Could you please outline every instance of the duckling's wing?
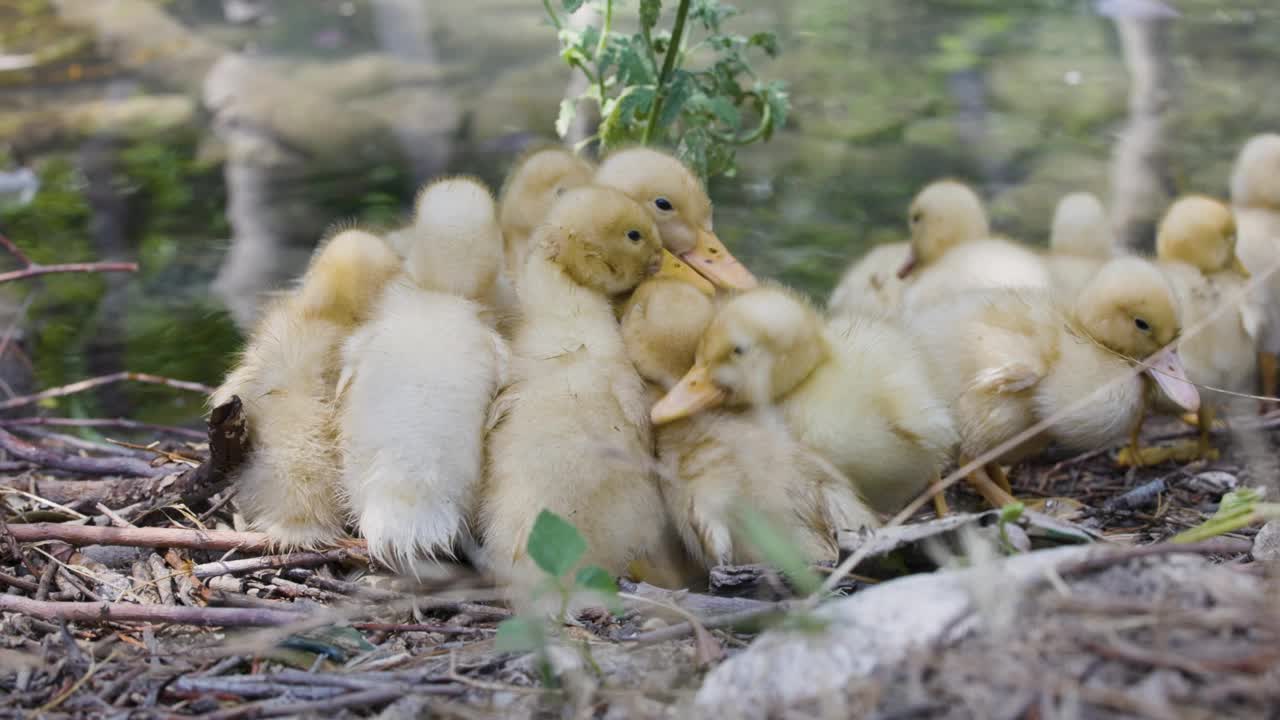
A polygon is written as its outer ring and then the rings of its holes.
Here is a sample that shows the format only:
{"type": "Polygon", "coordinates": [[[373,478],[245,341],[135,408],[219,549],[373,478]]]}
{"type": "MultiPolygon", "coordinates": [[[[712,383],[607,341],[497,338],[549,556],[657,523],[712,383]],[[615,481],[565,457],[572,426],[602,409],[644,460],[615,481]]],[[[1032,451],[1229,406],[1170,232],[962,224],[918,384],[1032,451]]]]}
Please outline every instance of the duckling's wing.
{"type": "Polygon", "coordinates": [[[978,373],[973,382],[971,387],[976,390],[1001,394],[1012,394],[1022,392],[1035,386],[1043,379],[1043,375],[1030,365],[1022,362],[1014,361],[998,366],[984,369],[978,373]]]}

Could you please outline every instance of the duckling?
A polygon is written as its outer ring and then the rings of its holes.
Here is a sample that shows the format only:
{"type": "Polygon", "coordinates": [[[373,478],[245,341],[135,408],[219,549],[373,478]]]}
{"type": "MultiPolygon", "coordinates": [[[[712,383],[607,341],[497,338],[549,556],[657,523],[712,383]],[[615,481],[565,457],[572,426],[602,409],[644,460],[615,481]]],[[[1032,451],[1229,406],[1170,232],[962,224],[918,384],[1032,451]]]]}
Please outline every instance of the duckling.
{"type": "Polygon", "coordinates": [[[828,311],[833,317],[850,312],[868,312],[888,315],[894,313],[899,309],[904,288],[904,284],[897,274],[910,255],[910,244],[906,242],[894,242],[875,246],[847,270],[829,298],[828,311]]]}
{"type": "Polygon", "coordinates": [[[661,246],[657,226],[641,206],[616,189],[592,186],[568,190],[558,199],[532,237],[531,251],[516,286],[524,316],[514,338],[511,379],[493,405],[487,442],[487,462],[479,518],[486,566],[509,586],[516,606],[538,609],[541,603],[530,595],[539,574],[525,548],[535,517],[545,508],[573,523],[588,543],[585,561],[616,575],[624,573],[631,561],[644,556],[659,542],[664,509],[652,470],[653,442],[644,385],[625,352],[612,301],[633,289],[659,265],[661,246]]]}
{"type": "Polygon", "coordinates": [[[1085,192],[1067,194],[1058,203],[1052,221],[1049,243],[1049,252],[1043,256],[1054,287],[1068,295],[1076,293],[1094,277],[1102,265],[1113,256],[1114,239],[1103,205],[1093,194],[1085,192]]]}
{"type": "Polygon", "coordinates": [[[605,158],[595,176],[596,183],[617,188],[645,207],[658,225],[664,247],[694,268],[717,286],[734,289],[749,289],[757,284],[755,277],[731,254],[713,231],[711,202],[699,178],[675,157],[652,148],[636,147],[615,152],[605,158]]]}
{"type": "MultiPolygon", "coordinates": [[[[1236,228],[1230,208],[1211,198],[1194,195],[1178,199],[1167,211],[1158,228],[1156,245],[1159,264],[1179,300],[1184,325],[1197,327],[1195,332],[1182,338],[1178,347],[1190,379],[1197,384],[1247,394],[1256,376],[1256,339],[1261,321],[1261,307],[1243,294],[1249,276],[1235,254],[1236,228]],[[1233,307],[1219,310],[1221,305],[1235,298],[1233,307]]],[[[1155,464],[1174,458],[1211,459],[1216,453],[1208,443],[1217,403],[1203,397],[1197,419],[1201,437],[1193,444],[1142,448],[1136,456],[1130,448],[1118,457],[1121,464],[1155,464]]]]}
{"type": "Polygon", "coordinates": [[[381,238],[358,230],[343,230],[318,249],[298,288],[271,305],[249,340],[237,364],[209,400],[215,407],[238,395],[242,401],[254,449],[237,476],[237,503],[253,529],[266,533],[282,548],[306,548],[329,544],[344,534],[344,515],[338,495],[340,459],[337,452],[334,412],[334,387],[339,374],[339,347],[350,332],[368,317],[369,309],[400,265],[400,260],[381,238]]]}
{"type": "Polygon", "coordinates": [[[517,277],[528,250],[529,238],[559,195],[568,189],[589,184],[596,172],[595,165],[565,148],[552,146],[533,149],[515,162],[499,194],[499,208],[498,215],[505,243],[506,271],[509,276],[517,277]]]}
{"type": "MultiPolygon", "coordinates": [[[[878,524],[875,515],[867,510],[851,486],[836,479],[784,429],[751,411],[715,408],[655,428],[659,482],[670,522],[703,573],[718,565],[763,562],[767,561],[744,535],[739,511],[745,506],[761,513],[811,561],[836,560],[835,530],[840,527],[858,527],[878,524]]],[[[714,299],[691,284],[659,275],[643,283],[627,302],[621,321],[624,343],[641,376],[650,384],[650,396],[656,401],[693,366],[697,344],[715,314],[714,299]]]]}
{"type": "Polygon", "coordinates": [[[1199,398],[1174,347],[1160,352],[1176,340],[1182,328],[1177,299],[1161,272],[1152,264],[1136,257],[1110,260],[1072,303],[1042,289],[993,289],[966,292],[910,318],[909,328],[925,348],[934,376],[954,414],[960,436],[959,459],[962,465],[1041,422],[1052,419],[1052,425],[973,474],[969,480],[992,504],[1001,505],[1012,500],[999,463],[1015,463],[1053,441],[1081,450],[1106,445],[1138,425],[1146,395],[1144,376],[1135,371],[1136,366],[1172,400],[1187,411],[1198,411],[1199,398]]]}
{"type": "Polygon", "coordinates": [[[390,567],[407,570],[419,559],[430,559],[470,545],[468,523],[474,511],[483,462],[483,437],[488,410],[505,373],[508,354],[506,344],[485,316],[484,300],[501,269],[504,251],[494,202],[487,187],[472,178],[451,178],[431,183],[420,196],[414,244],[408,248],[405,272],[388,286],[367,323],[351,336],[342,349],[339,423],[343,461],[342,486],[350,514],[368,543],[371,555],[390,567]]]}
{"type": "Polygon", "coordinates": [[[1276,360],[1280,349],[1280,272],[1275,269],[1280,257],[1280,134],[1263,134],[1250,139],[1240,151],[1231,180],[1231,195],[1239,235],[1237,252],[1243,264],[1253,276],[1263,277],[1259,294],[1264,305],[1263,327],[1260,331],[1258,361],[1262,395],[1274,398],[1280,385],[1280,363],[1276,360]]]}
{"type": "Polygon", "coordinates": [[[1051,280],[1042,262],[1032,251],[1007,240],[991,237],[986,212],[976,193],[962,182],[944,180],[930,184],[917,195],[909,208],[910,252],[897,273],[900,279],[910,278],[903,296],[903,307],[911,312],[939,301],[944,301],[962,290],[995,287],[1049,287],[1051,280]]]}
{"type": "MultiPolygon", "coordinates": [[[[853,314],[826,323],[808,302],[783,287],[768,286],[739,295],[725,303],[699,342],[693,367],[652,409],[651,417],[658,426],[718,407],[764,409],[776,404],[781,427],[797,442],[847,478],[854,492],[877,510],[888,513],[901,508],[937,479],[958,438],[946,407],[933,389],[922,355],[905,332],[887,321],[853,314]]],[[[873,522],[861,504],[835,503],[854,516],[840,519],[845,528],[873,522]]]]}

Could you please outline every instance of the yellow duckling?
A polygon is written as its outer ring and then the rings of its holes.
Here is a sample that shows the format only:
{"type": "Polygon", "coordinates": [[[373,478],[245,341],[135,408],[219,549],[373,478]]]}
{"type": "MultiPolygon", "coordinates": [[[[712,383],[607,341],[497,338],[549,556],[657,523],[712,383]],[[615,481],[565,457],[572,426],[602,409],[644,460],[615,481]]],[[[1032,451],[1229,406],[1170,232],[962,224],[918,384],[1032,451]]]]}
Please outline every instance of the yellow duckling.
{"type": "MultiPolygon", "coordinates": [[[[703,572],[718,565],[763,562],[767,561],[744,535],[739,512],[743,506],[758,510],[811,561],[836,559],[835,529],[877,525],[877,519],[863,504],[852,487],[836,478],[786,431],[755,412],[721,408],[708,410],[655,428],[659,482],[671,524],[703,572]]],[[[651,398],[658,399],[693,366],[698,342],[715,314],[715,305],[709,294],[680,279],[668,279],[660,275],[640,285],[625,307],[621,324],[625,344],[642,377],[650,384],[651,398]]]]}
{"type": "MultiPolygon", "coordinates": [[[[898,510],[938,477],[956,442],[955,428],[945,405],[934,391],[922,356],[906,334],[888,322],[854,315],[826,323],[811,305],[791,291],[777,287],[765,287],[736,296],[722,308],[699,342],[693,367],[652,410],[653,423],[661,425],[718,407],[761,409],[767,418],[770,406],[777,405],[779,427],[854,484],[852,489],[879,511],[898,510]]],[[[845,504],[849,515],[861,514],[862,524],[870,521],[865,512],[845,504]]],[[[857,517],[840,518],[844,527],[858,527],[857,517]]]]}
{"type": "Polygon", "coordinates": [[[626,354],[614,312],[613,299],[632,290],[658,266],[661,248],[657,228],[644,209],[616,189],[591,186],[564,192],[531,238],[532,246],[517,286],[524,317],[514,337],[511,379],[494,404],[487,444],[487,465],[479,517],[486,566],[512,586],[512,598],[519,606],[534,603],[529,593],[540,577],[525,547],[538,512],[546,508],[574,524],[589,544],[585,561],[620,575],[632,560],[646,556],[659,542],[664,510],[652,470],[652,438],[644,385],[626,354]]]}
{"type": "Polygon", "coordinates": [[[898,276],[898,272],[908,260],[911,250],[910,242],[894,242],[875,246],[847,270],[829,298],[827,311],[833,316],[849,313],[866,312],[876,314],[896,314],[901,304],[905,284],[898,276]]]}
{"type": "Polygon", "coordinates": [[[364,319],[388,280],[400,269],[400,259],[380,238],[359,230],[347,230],[334,236],[317,251],[297,290],[270,305],[248,342],[236,366],[209,401],[216,407],[237,394],[242,400],[253,445],[251,456],[238,475],[237,503],[253,529],[264,532],[284,548],[311,547],[328,544],[342,536],[345,518],[338,492],[340,468],[334,413],[334,389],[339,373],[339,347],[346,337],[364,319]]]}
{"type": "Polygon", "coordinates": [[[658,226],[664,247],[719,287],[742,289],[754,287],[757,283],[753,275],[731,254],[713,231],[711,201],[698,177],[672,155],[653,149],[640,147],[618,151],[605,158],[595,177],[595,183],[618,188],[646,208],[658,226]]]}
{"type": "Polygon", "coordinates": [[[433,183],[420,195],[413,247],[409,247],[405,273],[390,284],[366,323],[343,346],[339,422],[343,462],[342,484],[349,510],[375,558],[390,566],[408,570],[417,559],[430,559],[470,544],[467,525],[474,511],[483,462],[483,438],[488,410],[507,368],[507,345],[484,317],[483,301],[502,268],[503,248],[494,202],[486,186],[470,178],[452,178],[433,183]]]}
{"type": "MultiPolygon", "coordinates": [[[[1236,228],[1230,208],[1211,198],[1193,195],[1180,198],[1168,209],[1158,228],[1156,245],[1159,264],[1179,300],[1184,325],[1195,330],[1179,341],[1179,351],[1190,379],[1197,384],[1242,393],[1250,392],[1256,375],[1255,341],[1261,320],[1261,308],[1243,293],[1249,277],[1235,254],[1236,228]],[[1220,308],[1225,303],[1234,303],[1230,308],[1220,308]]],[[[1198,418],[1200,437],[1197,444],[1142,448],[1136,458],[1131,448],[1119,457],[1121,464],[1156,464],[1169,459],[1212,458],[1209,436],[1217,403],[1202,397],[1198,418]]]]}
{"type": "Polygon", "coordinates": [[[930,184],[917,195],[909,208],[910,252],[897,273],[900,279],[910,278],[903,296],[903,306],[910,312],[944,300],[963,290],[996,287],[1049,287],[1051,280],[1043,264],[1033,251],[1006,240],[991,237],[986,213],[981,201],[972,189],[958,181],[944,180],[930,184]]]}
{"type": "Polygon", "coordinates": [[[529,248],[529,239],[558,196],[566,190],[591,183],[596,170],[594,165],[563,147],[544,147],[532,150],[516,161],[500,192],[498,215],[505,243],[506,271],[512,277],[517,277],[529,248]]]}
{"type": "Polygon", "coordinates": [[[1146,394],[1143,379],[1135,369],[1140,366],[1168,397],[1188,411],[1198,411],[1199,399],[1175,349],[1158,352],[1177,339],[1181,329],[1177,300],[1163,275],[1152,263],[1136,258],[1119,258],[1108,262],[1072,304],[1044,290],[992,289],[965,293],[912,317],[909,328],[925,347],[934,375],[953,411],[960,436],[960,460],[963,464],[1051,417],[1053,425],[976,472],[969,481],[996,506],[1012,501],[1007,482],[997,462],[1015,463],[1054,440],[1072,448],[1091,449],[1111,442],[1137,426],[1146,394]]]}
{"type": "Polygon", "coordinates": [[[1280,272],[1275,269],[1280,259],[1280,134],[1263,134],[1253,138],[1241,149],[1231,180],[1231,193],[1239,236],[1237,252],[1243,264],[1253,276],[1263,277],[1259,294],[1264,305],[1263,328],[1259,331],[1258,360],[1262,395],[1275,398],[1280,387],[1280,364],[1276,361],[1280,350],[1280,272]]]}
{"type": "Polygon", "coordinates": [[[1059,202],[1055,210],[1050,231],[1049,250],[1044,259],[1054,287],[1066,295],[1073,295],[1086,285],[1097,273],[1103,264],[1115,254],[1113,234],[1102,203],[1092,193],[1078,192],[1065,195],[1059,202]]]}

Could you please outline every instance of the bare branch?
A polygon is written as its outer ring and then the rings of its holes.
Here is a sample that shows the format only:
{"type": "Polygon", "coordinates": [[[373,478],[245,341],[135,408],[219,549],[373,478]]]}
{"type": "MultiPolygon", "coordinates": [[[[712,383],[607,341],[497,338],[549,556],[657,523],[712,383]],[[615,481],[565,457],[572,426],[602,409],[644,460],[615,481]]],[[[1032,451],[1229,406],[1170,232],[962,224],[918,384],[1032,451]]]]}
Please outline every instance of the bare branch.
{"type": "Polygon", "coordinates": [[[137,458],[121,456],[106,458],[65,455],[38,446],[21,439],[4,429],[0,429],[0,446],[14,458],[52,469],[85,474],[100,475],[124,475],[144,477],[153,477],[170,473],[173,468],[164,466],[153,466],[148,462],[137,458]]]}
{"type": "Polygon", "coordinates": [[[165,433],[195,439],[203,440],[207,436],[204,432],[188,428],[151,424],[124,418],[77,418],[55,417],[24,417],[20,418],[0,418],[0,426],[56,426],[79,427],[105,427],[156,433],[165,433]]]}
{"type": "Polygon", "coordinates": [[[340,562],[353,557],[348,550],[339,549],[322,552],[300,552],[281,555],[273,555],[229,561],[219,561],[198,565],[192,568],[192,573],[196,578],[205,579],[222,575],[273,569],[317,566],[333,562],[340,562]]]}
{"type": "Polygon", "coordinates": [[[95,263],[71,263],[51,265],[38,265],[34,264],[24,269],[4,273],[0,273],[0,284],[49,274],[72,273],[127,272],[134,272],[138,271],[138,264],[131,262],[97,262],[95,263]]]}
{"type": "Polygon", "coordinates": [[[100,602],[62,602],[40,601],[13,595],[0,595],[0,611],[18,613],[45,620],[58,620],[97,624],[112,622],[141,622],[230,627],[271,626],[283,625],[299,622],[299,612],[268,609],[261,609],[166,606],[100,602]]]}
{"type": "Polygon", "coordinates": [[[205,531],[176,528],[124,528],[77,525],[62,523],[42,523],[20,524],[10,523],[7,528],[10,535],[19,542],[31,542],[55,540],[78,546],[91,545],[115,545],[158,548],[181,548],[223,551],[235,549],[247,553],[268,551],[272,545],[270,537],[264,533],[209,530],[205,531]]]}
{"type": "MultiPolygon", "coordinates": [[[[160,385],[207,395],[213,392],[215,388],[199,383],[179,380],[151,374],[126,371],[90,378],[66,385],[48,389],[29,395],[12,398],[0,403],[0,410],[7,410],[34,404],[46,399],[71,395],[105,385],[123,381],[133,381],[160,385]]],[[[3,275],[0,275],[0,282],[3,282],[3,275]]]]}

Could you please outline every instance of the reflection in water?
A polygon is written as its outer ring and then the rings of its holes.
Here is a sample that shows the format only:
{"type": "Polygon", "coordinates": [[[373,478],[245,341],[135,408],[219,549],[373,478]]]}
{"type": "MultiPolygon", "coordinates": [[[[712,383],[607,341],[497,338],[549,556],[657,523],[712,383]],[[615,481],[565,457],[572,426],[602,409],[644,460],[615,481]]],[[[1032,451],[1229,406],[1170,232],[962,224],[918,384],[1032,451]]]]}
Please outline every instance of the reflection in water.
{"type": "MultiPolygon", "coordinates": [[[[60,0],[35,19],[46,26],[12,39],[0,22],[3,57],[42,57],[40,43],[73,36],[69,20],[96,39],[31,76],[0,70],[0,195],[30,194],[29,165],[45,184],[25,209],[0,198],[0,227],[47,260],[140,258],[145,272],[122,279],[123,294],[102,278],[48,280],[29,315],[40,383],[68,382],[116,363],[205,382],[216,382],[236,344],[221,309],[228,309],[241,329],[251,323],[262,295],[285,284],[334,222],[394,223],[408,207],[417,183],[440,172],[474,172],[496,187],[508,162],[530,136],[552,139],[557,107],[573,79],[556,55],[556,39],[537,0],[441,3],[424,0],[284,0],[244,3],[60,0]],[[121,103],[103,103],[111,76],[135,83],[121,103]],[[225,9],[234,5],[253,9],[228,23],[225,9]],[[134,107],[126,122],[105,115],[134,107]],[[107,127],[114,138],[85,141],[107,127]]],[[[902,239],[909,197],[931,179],[949,174],[976,183],[990,204],[996,230],[1032,242],[1044,241],[1054,204],[1067,192],[1086,190],[1108,199],[1128,243],[1143,235],[1171,192],[1224,193],[1233,154],[1247,135],[1280,127],[1280,101],[1265,70],[1280,59],[1280,9],[1273,0],[1180,0],[1177,22],[1130,17],[1155,0],[1047,0],[1012,4],[993,0],[876,2],[743,0],[735,32],[779,31],[783,55],[760,70],[791,83],[795,112],[790,127],[771,142],[742,151],[738,176],[712,182],[717,232],[753,270],[823,296],[849,261],[872,244],[902,239]],[[1176,66],[1179,95],[1169,93],[1176,66]]]]}

